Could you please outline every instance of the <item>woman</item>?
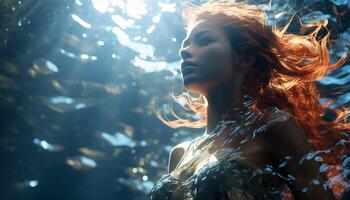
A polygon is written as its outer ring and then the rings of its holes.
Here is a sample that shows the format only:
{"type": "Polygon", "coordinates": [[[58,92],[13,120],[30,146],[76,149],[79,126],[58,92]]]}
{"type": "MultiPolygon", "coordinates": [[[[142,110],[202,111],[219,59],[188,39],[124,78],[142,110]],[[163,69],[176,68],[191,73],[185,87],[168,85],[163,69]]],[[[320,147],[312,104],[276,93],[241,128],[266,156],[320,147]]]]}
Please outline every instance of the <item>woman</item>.
{"type": "Polygon", "coordinates": [[[320,29],[327,25],[327,20],[307,25],[316,29],[308,35],[304,36],[285,33],[289,23],[283,30],[266,26],[266,14],[256,6],[233,2],[215,2],[211,1],[200,6],[188,6],[184,12],[185,25],[187,33],[180,52],[183,61],[181,67],[184,86],[190,91],[200,95],[194,98],[188,92],[178,96],[171,95],[179,103],[185,99],[188,103],[183,107],[201,117],[197,122],[180,118],[172,112],[178,119],[174,121],[165,120],[157,110],[156,115],[165,123],[174,128],[184,126],[196,128],[208,126],[204,135],[189,142],[179,144],[172,149],[169,160],[169,174],[163,176],[151,191],[151,200],[166,199],[314,199],[338,199],[348,187],[342,167],[342,159],[349,151],[349,138],[345,132],[350,130],[350,123],[340,123],[345,116],[345,111],[336,111],[337,115],[335,120],[327,122],[324,118],[325,106],[318,102],[319,93],[314,82],[326,75],[328,71],[336,69],[345,63],[347,57],[343,56],[335,64],[329,65],[330,57],[326,47],[330,32],[318,42],[316,38],[320,29]]]}

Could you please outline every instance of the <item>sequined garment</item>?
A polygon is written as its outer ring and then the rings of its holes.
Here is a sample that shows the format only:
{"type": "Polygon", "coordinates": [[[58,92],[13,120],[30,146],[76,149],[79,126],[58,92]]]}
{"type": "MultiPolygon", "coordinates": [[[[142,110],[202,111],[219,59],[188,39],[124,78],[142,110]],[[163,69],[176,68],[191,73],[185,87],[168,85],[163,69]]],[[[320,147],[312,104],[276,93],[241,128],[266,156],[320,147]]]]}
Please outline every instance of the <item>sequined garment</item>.
{"type": "Polygon", "coordinates": [[[169,174],[163,176],[156,184],[153,188],[150,194],[151,200],[230,200],[276,199],[282,199],[284,194],[283,192],[286,186],[279,178],[270,174],[264,173],[253,168],[242,162],[236,161],[216,161],[208,164],[202,168],[194,175],[184,182],[180,183],[169,174]]]}
{"type": "MultiPolygon", "coordinates": [[[[261,132],[266,125],[263,116],[258,116],[249,110],[249,107],[252,103],[252,99],[247,95],[244,107],[234,110],[230,113],[225,114],[222,121],[212,133],[199,137],[192,141],[189,147],[180,163],[172,173],[164,175],[155,185],[150,194],[150,200],[238,200],[267,199],[283,199],[285,191],[290,196],[286,183],[272,171],[264,169],[257,169],[242,161],[241,148],[231,148],[230,139],[236,135],[247,133],[250,129],[254,129],[253,134],[244,139],[240,140],[241,144],[251,139],[261,132]],[[222,136],[225,128],[231,130],[224,136],[222,136]],[[213,155],[216,159],[215,161],[208,162],[213,155]]],[[[284,113],[276,108],[272,108],[270,114],[277,120],[283,120],[284,113]]]]}

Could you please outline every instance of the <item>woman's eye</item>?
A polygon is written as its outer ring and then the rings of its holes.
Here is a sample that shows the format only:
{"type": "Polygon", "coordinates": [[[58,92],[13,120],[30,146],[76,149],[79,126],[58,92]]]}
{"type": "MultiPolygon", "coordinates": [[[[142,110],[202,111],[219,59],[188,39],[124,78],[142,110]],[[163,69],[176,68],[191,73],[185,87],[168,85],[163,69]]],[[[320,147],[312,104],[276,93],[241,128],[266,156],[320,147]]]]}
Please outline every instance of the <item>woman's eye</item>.
{"type": "Polygon", "coordinates": [[[206,44],[207,44],[211,42],[211,39],[207,37],[203,37],[199,39],[199,44],[203,44],[201,45],[206,44]]]}

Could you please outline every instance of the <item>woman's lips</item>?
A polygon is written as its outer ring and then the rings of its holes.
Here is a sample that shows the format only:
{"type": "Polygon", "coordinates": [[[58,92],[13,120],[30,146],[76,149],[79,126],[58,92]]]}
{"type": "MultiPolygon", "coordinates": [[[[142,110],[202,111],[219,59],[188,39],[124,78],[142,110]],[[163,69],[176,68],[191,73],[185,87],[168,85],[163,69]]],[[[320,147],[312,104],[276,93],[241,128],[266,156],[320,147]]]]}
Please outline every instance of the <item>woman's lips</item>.
{"type": "Polygon", "coordinates": [[[184,75],[186,75],[190,73],[194,72],[194,71],[196,67],[194,66],[187,66],[183,68],[182,73],[184,75]]]}

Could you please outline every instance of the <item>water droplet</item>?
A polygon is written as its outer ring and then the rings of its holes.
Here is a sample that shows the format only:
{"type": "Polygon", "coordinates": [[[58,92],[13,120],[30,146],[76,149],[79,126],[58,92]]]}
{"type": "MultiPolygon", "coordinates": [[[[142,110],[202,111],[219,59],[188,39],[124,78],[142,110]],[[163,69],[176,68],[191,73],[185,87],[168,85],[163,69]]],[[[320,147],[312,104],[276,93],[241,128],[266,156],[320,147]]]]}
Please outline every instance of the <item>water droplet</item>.
{"type": "Polygon", "coordinates": [[[328,169],[328,165],[326,164],[322,164],[320,167],[319,171],[322,173],[326,171],[328,169]]]}
{"type": "Polygon", "coordinates": [[[349,166],[350,164],[350,157],[346,157],[343,162],[343,166],[349,166]]]}
{"type": "Polygon", "coordinates": [[[323,161],[323,158],[320,156],[316,156],[315,159],[317,161],[321,161],[319,162],[323,161]]]}
{"type": "Polygon", "coordinates": [[[284,162],[282,163],[278,166],[279,168],[283,167],[287,165],[287,162],[284,162]]]}
{"type": "Polygon", "coordinates": [[[302,189],[302,192],[308,192],[309,191],[308,187],[306,187],[302,189]]]}
{"type": "Polygon", "coordinates": [[[315,185],[319,185],[320,183],[321,182],[317,179],[312,179],[311,183],[315,185]]]}
{"type": "Polygon", "coordinates": [[[312,159],[316,156],[318,152],[311,151],[308,153],[300,159],[299,164],[300,166],[306,158],[306,160],[311,160],[312,159]]]}

